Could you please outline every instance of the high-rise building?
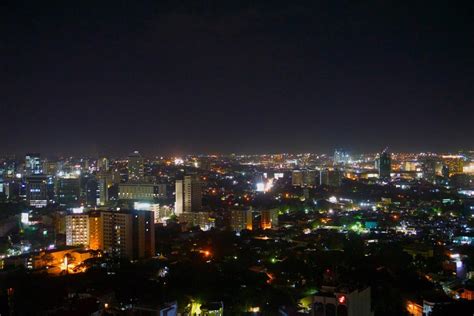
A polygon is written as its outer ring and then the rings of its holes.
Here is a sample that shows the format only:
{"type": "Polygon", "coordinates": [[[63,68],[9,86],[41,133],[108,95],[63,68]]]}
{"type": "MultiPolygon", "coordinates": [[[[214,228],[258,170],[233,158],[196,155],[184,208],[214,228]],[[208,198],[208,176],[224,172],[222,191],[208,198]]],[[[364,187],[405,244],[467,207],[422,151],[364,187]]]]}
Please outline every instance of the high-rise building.
{"type": "Polygon", "coordinates": [[[245,229],[250,230],[252,230],[253,226],[253,213],[252,209],[248,209],[244,210],[230,210],[230,226],[233,231],[240,232],[240,231],[245,229]]]}
{"type": "Polygon", "coordinates": [[[43,173],[42,167],[43,168],[39,153],[27,153],[25,157],[25,172],[26,176],[43,174],[41,173],[43,173]]]}
{"type": "Polygon", "coordinates": [[[66,215],[66,245],[71,246],[82,245],[88,248],[89,244],[89,215],[85,213],[78,214],[70,214],[66,215]]]}
{"type": "Polygon", "coordinates": [[[97,160],[97,167],[98,171],[103,172],[107,172],[109,169],[109,160],[107,158],[103,157],[97,160]]]}
{"type": "Polygon", "coordinates": [[[119,257],[134,259],[148,258],[154,256],[155,250],[154,219],[154,212],[150,211],[126,210],[121,211],[94,211],[89,214],[90,249],[100,249],[113,255],[119,257]]]}
{"type": "Polygon", "coordinates": [[[56,194],[57,200],[60,204],[70,206],[74,206],[80,204],[80,192],[81,194],[80,178],[76,177],[64,177],[62,178],[58,178],[56,182],[56,194]]]}
{"type": "Polygon", "coordinates": [[[337,187],[341,186],[343,175],[341,171],[337,169],[333,169],[325,168],[326,169],[321,169],[320,174],[320,184],[326,186],[337,187]]]}
{"type": "Polygon", "coordinates": [[[211,217],[211,214],[208,212],[182,212],[184,213],[180,213],[178,218],[181,223],[186,223],[188,227],[192,227],[199,226],[202,230],[206,231],[214,227],[215,227],[215,218],[211,217]]]}
{"type": "Polygon", "coordinates": [[[303,186],[303,174],[301,170],[293,170],[292,175],[292,185],[295,186],[303,186]]]}
{"type": "Polygon", "coordinates": [[[293,170],[292,175],[292,185],[294,186],[307,187],[312,187],[316,186],[316,170],[304,169],[300,170],[293,170]]]}
{"type": "Polygon", "coordinates": [[[279,213],[278,209],[269,209],[265,210],[261,210],[260,212],[261,216],[261,226],[260,224],[261,229],[273,229],[278,227],[278,219],[279,213]]]}
{"type": "Polygon", "coordinates": [[[438,167],[440,164],[439,160],[435,157],[427,157],[423,159],[421,164],[422,168],[423,178],[428,181],[434,181],[436,177],[438,167]]]}
{"type": "Polygon", "coordinates": [[[153,200],[166,197],[166,185],[161,184],[141,183],[123,183],[119,185],[119,194],[118,192],[119,199],[129,200],[148,201],[153,201],[153,200]]]}
{"type": "Polygon", "coordinates": [[[26,184],[26,199],[28,204],[33,207],[41,208],[47,206],[48,198],[48,192],[47,177],[40,175],[32,175],[25,178],[26,184]]]}
{"type": "Polygon", "coordinates": [[[390,152],[389,154],[386,148],[379,156],[376,160],[376,166],[378,170],[379,175],[379,179],[384,180],[390,180],[391,176],[391,157],[390,152]]]}
{"type": "Polygon", "coordinates": [[[134,151],[133,153],[129,155],[128,160],[128,181],[131,182],[139,182],[143,181],[144,175],[144,160],[143,158],[138,151],[134,151]]]}
{"type": "Polygon", "coordinates": [[[186,175],[183,180],[176,180],[175,203],[175,214],[178,215],[184,212],[197,212],[201,210],[202,206],[202,187],[200,179],[197,175],[186,175]]]}

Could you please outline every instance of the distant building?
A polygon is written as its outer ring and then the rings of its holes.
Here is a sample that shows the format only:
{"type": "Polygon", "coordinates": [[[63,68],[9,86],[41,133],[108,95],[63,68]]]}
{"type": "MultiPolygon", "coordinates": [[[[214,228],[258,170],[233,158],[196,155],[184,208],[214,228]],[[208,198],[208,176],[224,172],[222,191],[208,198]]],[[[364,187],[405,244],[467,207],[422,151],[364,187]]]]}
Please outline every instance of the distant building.
{"type": "Polygon", "coordinates": [[[306,187],[312,187],[316,186],[316,177],[317,173],[315,170],[303,169],[301,170],[293,170],[292,175],[292,184],[293,186],[306,187]]]}
{"type": "Polygon", "coordinates": [[[193,227],[198,226],[203,230],[208,230],[214,227],[215,227],[215,218],[211,217],[209,212],[183,212],[179,214],[178,218],[180,223],[186,223],[188,227],[193,227]]]}
{"type": "Polygon", "coordinates": [[[81,189],[80,182],[80,178],[70,177],[64,177],[62,178],[58,178],[56,182],[56,189],[55,187],[56,194],[56,198],[59,204],[70,206],[78,205],[80,203],[81,189]]]}
{"type": "Polygon", "coordinates": [[[100,249],[113,255],[119,257],[134,259],[148,258],[153,256],[155,252],[154,217],[154,213],[150,211],[131,211],[126,210],[122,211],[95,211],[90,213],[90,244],[92,249],[100,249]]]}
{"type": "Polygon", "coordinates": [[[350,163],[351,159],[350,155],[343,149],[336,149],[334,153],[334,156],[333,161],[334,165],[344,165],[350,163]]]}
{"type": "Polygon", "coordinates": [[[128,181],[131,182],[139,182],[143,181],[144,175],[144,160],[143,158],[138,151],[134,151],[133,153],[129,155],[128,160],[128,181]]]}
{"type": "Polygon", "coordinates": [[[107,158],[103,157],[97,160],[97,170],[101,172],[107,172],[109,169],[109,160],[107,158]]]}
{"type": "Polygon", "coordinates": [[[166,197],[166,186],[162,184],[137,183],[120,183],[119,186],[119,191],[118,195],[119,199],[128,200],[151,201],[160,198],[166,197]]]}
{"type": "Polygon", "coordinates": [[[82,246],[89,247],[89,215],[85,213],[80,214],[70,214],[66,215],[66,245],[71,246],[84,245],[82,246]]]}
{"type": "Polygon", "coordinates": [[[384,180],[390,180],[391,176],[391,156],[386,149],[379,155],[375,162],[375,166],[378,171],[379,175],[379,179],[384,180]]]}
{"type": "Polygon", "coordinates": [[[42,168],[42,164],[39,153],[27,153],[25,157],[25,172],[26,176],[37,175],[42,174],[43,172],[42,168]]]}
{"type": "Polygon", "coordinates": [[[423,179],[424,179],[431,182],[435,180],[437,173],[437,169],[440,164],[439,160],[435,157],[427,157],[423,159],[421,164],[422,168],[423,179]]]}
{"type": "Polygon", "coordinates": [[[233,231],[240,232],[240,231],[245,229],[250,230],[252,230],[253,224],[253,213],[252,209],[248,209],[244,210],[230,210],[230,226],[233,231]]]}
{"type": "Polygon", "coordinates": [[[311,310],[310,315],[313,316],[345,315],[350,316],[372,316],[374,314],[371,308],[371,291],[370,287],[363,289],[337,288],[335,287],[323,286],[320,293],[311,297],[303,299],[308,302],[311,310]]]}
{"type": "Polygon", "coordinates": [[[46,207],[48,202],[48,192],[47,177],[40,175],[32,175],[25,178],[26,184],[26,198],[28,205],[38,208],[46,207]]]}
{"type": "Polygon", "coordinates": [[[341,171],[337,169],[333,169],[325,168],[320,171],[320,184],[326,186],[337,187],[341,186],[343,175],[342,171],[341,171]]]}
{"type": "Polygon", "coordinates": [[[260,211],[261,219],[261,226],[260,224],[261,229],[274,229],[278,227],[278,219],[279,213],[278,209],[271,209],[267,210],[262,210],[260,211]]]}
{"type": "Polygon", "coordinates": [[[184,212],[197,212],[201,210],[202,206],[202,185],[200,180],[197,175],[186,175],[183,180],[176,180],[175,203],[175,214],[178,215],[184,212]]]}

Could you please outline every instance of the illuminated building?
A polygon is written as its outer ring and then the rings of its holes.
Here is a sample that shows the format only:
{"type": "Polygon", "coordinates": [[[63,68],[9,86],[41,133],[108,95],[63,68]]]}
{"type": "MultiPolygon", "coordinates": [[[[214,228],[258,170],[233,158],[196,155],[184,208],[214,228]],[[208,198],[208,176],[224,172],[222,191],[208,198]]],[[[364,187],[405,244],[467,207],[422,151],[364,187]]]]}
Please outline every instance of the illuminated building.
{"type": "Polygon", "coordinates": [[[166,193],[166,186],[161,184],[157,185],[156,184],[140,183],[120,183],[119,186],[119,191],[118,195],[119,199],[128,200],[148,201],[152,201],[156,199],[165,197],[166,193]]]}
{"type": "Polygon", "coordinates": [[[41,160],[40,158],[40,154],[38,153],[27,153],[25,157],[25,172],[26,176],[36,175],[41,174],[43,173],[41,160]]]}
{"type": "Polygon", "coordinates": [[[344,165],[350,163],[351,159],[350,155],[343,149],[336,149],[334,153],[334,156],[333,161],[334,165],[344,165]]]}
{"type": "Polygon", "coordinates": [[[89,214],[81,213],[83,214],[70,214],[66,215],[66,245],[71,246],[84,245],[82,246],[89,247],[89,214]]]}
{"type": "Polygon", "coordinates": [[[89,214],[89,248],[93,250],[98,250],[103,249],[103,228],[102,217],[100,212],[93,212],[89,214]]]}
{"type": "Polygon", "coordinates": [[[422,160],[422,168],[423,178],[426,180],[431,182],[434,181],[436,176],[438,167],[440,164],[437,158],[435,157],[428,157],[422,160]]]}
{"type": "Polygon", "coordinates": [[[391,157],[390,152],[389,154],[386,148],[379,156],[376,160],[375,162],[375,166],[378,171],[379,175],[379,179],[384,180],[390,180],[391,176],[390,176],[392,168],[391,163],[391,157]]]}
{"type": "Polygon", "coordinates": [[[448,167],[449,175],[449,176],[463,173],[464,162],[462,158],[461,157],[453,156],[443,156],[443,165],[448,167]]]}
{"type": "Polygon", "coordinates": [[[278,227],[278,210],[276,209],[271,209],[267,210],[261,210],[260,212],[261,218],[260,225],[261,229],[273,229],[278,227]]]}
{"type": "Polygon", "coordinates": [[[337,187],[341,186],[343,175],[341,171],[337,169],[333,169],[325,168],[320,171],[320,184],[326,186],[337,187]]]}
{"type": "Polygon", "coordinates": [[[143,180],[144,176],[144,160],[143,158],[138,151],[134,151],[133,153],[129,155],[128,160],[128,167],[127,165],[128,173],[128,181],[131,182],[140,182],[143,180]]]}
{"type": "Polygon", "coordinates": [[[292,185],[295,186],[303,186],[303,173],[299,170],[294,170],[292,173],[292,185]]]}
{"type": "Polygon", "coordinates": [[[215,219],[211,217],[209,212],[182,212],[184,213],[179,214],[178,218],[180,223],[186,223],[188,227],[192,227],[199,226],[202,230],[206,231],[214,227],[215,227],[215,219]]]}
{"type": "Polygon", "coordinates": [[[302,170],[294,170],[292,173],[292,186],[309,187],[314,187],[316,184],[316,174],[317,174],[315,170],[304,169],[302,170]]]}
{"type": "Polygon", "coordinates": [[[414,161],[404,161],[402,165],[403,172],[404,171],[408,171],[412,172],[417,171],[418,165],[418,163],[414,161]]]}
{"type": "Polygon", "coordinates": [[[175,214],[178,215],[184,212],[197,212],[201,210],[202,206],[202,186],[200,181],[197,175],[186,175],[183,180],[176,180],[175,202],[175,214]]]}
{"type": "Polygon", "coordinates": [[[141,210],[150,211],[154,212],[154,215],[155,223],[163,223],[173,215],[173,208],[170,207],[166,205],[162,205],[154,203],[140,202],[134,202],[134,210],[141,210]]]}
{"type": "Polygon", "coordinates": [[[98,171],[103,172],[107,172],[109,169],[109,160],[107,158],[103,157],[97,160],[97,167],[98,171]]]}
{"type": "Polygon", "coordinates": [[[348,288],[339,288],[327,286],[323,286],[320,294],[312,296],[306,304],[312,309],[310,315],[318,315],[323,316],[336,315],[359,316],[370,316],[375,315],[371,309],[371,291],[370,286],[364,289],[348,288]]]}
{"type": "Polygon", "coordinates": [[[252,230],[253,224],[253,213],[252,209],[249,209],[245,210],[230,210],[230,226],[233,231],[240,232],[240,231],[245,229],[250,230],[252,230]]]}
{"type": "Polygon", "coordinates": [[[46,206],[48,201],[47,186],[47,177],[39,175],[34,175],[26,177],[26,199],[28,204],[33,207],[41,208],[46,206]]]}
{"type": "Polygon", "coordinates": [[[155,251],[154,224],[154,213],[150,211],[140,211],[135,210],[131,211],[99,211],[100,215],[92,215],[100,217],[98,226],[102,224],[101,231],[98,235],[98,243],[104,251],[113,254],[114,256],[135,259],[148,258],[153,256],[155,251]]]}

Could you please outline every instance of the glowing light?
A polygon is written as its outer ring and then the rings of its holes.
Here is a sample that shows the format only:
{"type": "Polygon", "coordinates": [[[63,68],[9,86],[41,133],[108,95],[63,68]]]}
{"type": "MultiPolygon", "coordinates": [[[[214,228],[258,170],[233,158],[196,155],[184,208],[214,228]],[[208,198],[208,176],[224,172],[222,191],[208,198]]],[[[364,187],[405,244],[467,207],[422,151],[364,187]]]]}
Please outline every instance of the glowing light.
{"type": "Polygon", "coordinates": [[[340,295],[342,296],[339,296],[338,300],[339,304],[345,304],[346,300],[346,297],[344,295],[340,295]]]}

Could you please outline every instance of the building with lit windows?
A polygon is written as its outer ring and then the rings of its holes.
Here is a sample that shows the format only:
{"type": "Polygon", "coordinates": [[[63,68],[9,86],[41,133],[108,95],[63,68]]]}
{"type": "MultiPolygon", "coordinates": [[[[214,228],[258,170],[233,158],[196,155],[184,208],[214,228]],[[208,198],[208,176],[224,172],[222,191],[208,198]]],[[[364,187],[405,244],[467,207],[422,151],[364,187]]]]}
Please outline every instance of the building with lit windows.
{"type": "Polygon", "coordinates": [[[28,205],[38,208],[46,207],[48,202],[48,192],[47,177],[40,175],[33,175],[25,178],[26,184],[26,198],[28,205]]]}
{"type": "Polygon", "coordinates": [[[376,158],[375,165],[375,166],[378,171],[379,177],[379,179],[384,180],[390,180],[391,176],[391,172],[392,168],[391,163],[391,155],[386,149],[376,158]]]}
{"type": "Polygon", "coordinates": [[[128,167],[127,165],[128,173],[128,181],[131,182],[139,182],[143,181],[144,175],[144,160],[140,153],[138,151],[134,151],[133,153],[128,156],[128,167]]]}
{"type": "Polygon", "coordinates": [[[162,184],[136,183],[120,183],[119,186],[119,191],[118,195],[119,199],[127,200],[148,201],[152,201],[156,199],[163,198],[166,196],[166,186],[162,184]]]}
{"type": "Polygon", "coordinates": [[[278,209],[270,209],[266,210],[262,210],[260,211],[261,221],[260,220],[261,225],[261,229],[274,229],[278,227],[278,219],[279,213],[278,209]]]}
{"type": "Polygon", "coordinates": [[[343,176],[343,172],[337,169],[333,169],[325,168],[320,171],[320,184],[326,186],[336,187],[340,187],[342,182],[343,176]]]}
{"type": "Polygon", "coordinates": [[[85,213],[79,214],[70,214],[66,215],[66,245],[71,246],[84,245],[82,246],[89,247],[89,215],[85,213]]]}
{"type": "Polygon", "coordinates": [[[26,176],[37,175],[42,174],[43,172],[43,168],[41,160],[40,155],[39,153],[27,153],[25,157],[25,172],[26,176]]]}
{"type": "Polygon", "coordinates": [[[233,231],[239,232],[246,229],[248,230],[252,230],[253,226],[253,213],[252,209],[247,209],[245,210],[230,210],[230,226],[233,231]]]}
{"type": "Polygon", "coordinates": [[[202,185],[200,180],[197,175],[186,175],[183,180],[176,180],[175,201],[175,214],[178,215],[184,212],[197,212],[201,210],[202,206],[202,185]]]}

